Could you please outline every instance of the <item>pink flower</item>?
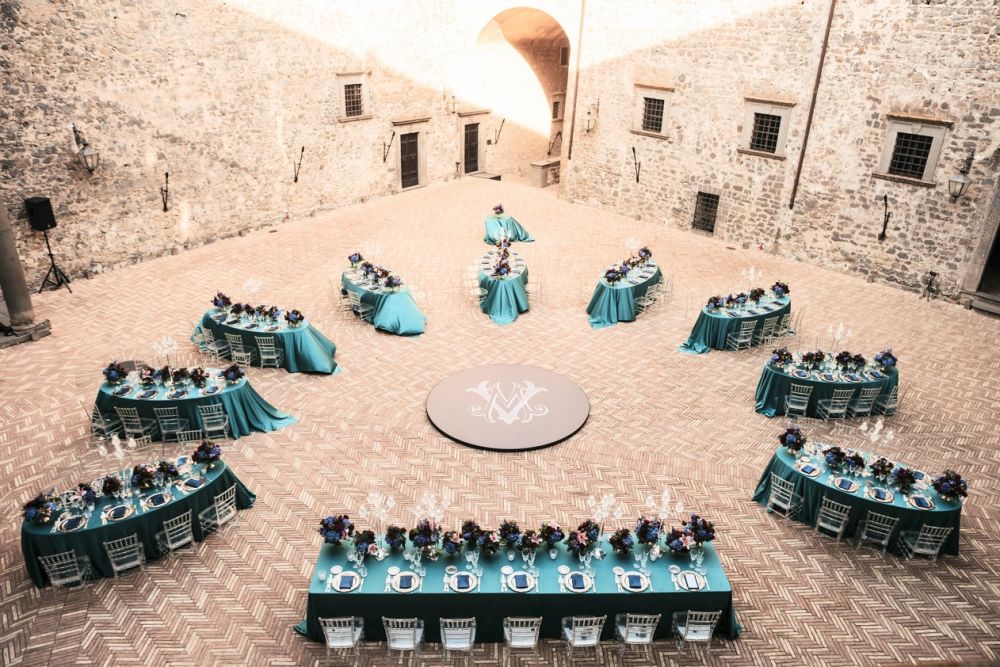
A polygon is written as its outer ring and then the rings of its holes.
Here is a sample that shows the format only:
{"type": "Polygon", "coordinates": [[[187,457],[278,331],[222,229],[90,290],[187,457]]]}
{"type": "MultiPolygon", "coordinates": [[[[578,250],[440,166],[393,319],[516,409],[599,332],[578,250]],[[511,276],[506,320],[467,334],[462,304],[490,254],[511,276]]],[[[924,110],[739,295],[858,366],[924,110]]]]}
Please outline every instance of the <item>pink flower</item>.
{"type": "Polygon", "coordinates": [[[587,537],[585,533],[581,532],[580,531],[577,535],[577,540],[579,544],[583,545],[587,544],[587,537]]]}
{"type": "Polygon", "coordinates": [[[377,554],[379,549],[377,545],[375,544],[369,544],[367,551],[368,554],[373,556],[377,554]]]}

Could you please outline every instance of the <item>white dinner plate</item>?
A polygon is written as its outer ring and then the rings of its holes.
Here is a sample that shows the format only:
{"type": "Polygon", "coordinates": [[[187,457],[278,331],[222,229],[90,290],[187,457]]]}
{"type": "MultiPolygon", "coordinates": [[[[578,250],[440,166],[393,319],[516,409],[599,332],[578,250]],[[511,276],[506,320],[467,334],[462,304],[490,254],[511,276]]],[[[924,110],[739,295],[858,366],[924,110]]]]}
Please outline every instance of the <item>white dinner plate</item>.
{"type": "Polygon", "coordinates": [[[535,583],[535,577],[529,573],[524,571],[510,572],[506,579],[507,587],[512,591],[521,593],[528,592],[534,589],[535,583]]]}
{"type": "Polygon", "coordinates": [[[593,586],[593,579],[585,573],[581,572],[571,572],[563,577],[565,587],[569,591],[577,593],[584,593],[590,590],[593,586]]]}
{"type": "Polygon", "coordinates": [[[478,577],[473,573],[465,571],[453,573],[449,579],[449,586],[451,590],[461,593],[476,590],[478,583],[478,577]]]}
{"type": "Polygon", "coordinates": [[[649,586],[650,582],[648,576],[636,571],[623,572],[619,577],[619,583],[624,590],[631,592],[644,592],[649,586]]]}
{"type": "Polygon", "coordinates": [[[420,586],[421,578],[413,572],[408,571],[398,573],[391,578],[391,586],[396,592],[403,593],[409,593],[418,590],[420,586]]]}
{"type": "Polygon", "coordinates": [[[694,571],[684,571],[674,576],[677,584],[681,589],[689,591],[699,591],[705,588],[707,582],[704,576],[694,571]]]}
{"type": "Polygon", "coordinates": [[[355,572],[348,571],[341,572],[333,576],[330,581],[330,587],[332,591],[343,593],[349,593],[359,588],[362,582],[362,578],[355,572]]]}

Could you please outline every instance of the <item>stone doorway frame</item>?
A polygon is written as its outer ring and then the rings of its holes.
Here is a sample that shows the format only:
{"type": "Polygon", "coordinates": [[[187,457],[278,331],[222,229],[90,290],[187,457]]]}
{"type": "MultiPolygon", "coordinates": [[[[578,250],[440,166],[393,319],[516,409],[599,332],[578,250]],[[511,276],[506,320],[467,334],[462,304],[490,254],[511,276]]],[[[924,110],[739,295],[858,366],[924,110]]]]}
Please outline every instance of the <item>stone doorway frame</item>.
{"type": "Polygon", "coordinates": [[[993,195],[987,209],[981,226],[982,232],[978,243],[974,251],[960,289],[960,303],[970,309],[975,296],[978,292],[991,252],[995,244],[1000,243],[1000,179],[996,180],[993,189],[993,195]]]}

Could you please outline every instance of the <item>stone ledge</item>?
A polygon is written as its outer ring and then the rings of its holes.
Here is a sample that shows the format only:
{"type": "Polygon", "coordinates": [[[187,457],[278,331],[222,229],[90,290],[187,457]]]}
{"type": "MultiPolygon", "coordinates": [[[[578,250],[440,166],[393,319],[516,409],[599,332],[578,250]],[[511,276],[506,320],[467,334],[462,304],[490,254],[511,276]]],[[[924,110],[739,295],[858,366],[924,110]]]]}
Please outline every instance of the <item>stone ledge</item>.
{"type": "Polygon", "coordinates": [[[630,129],[631,133],[636,135],[649,137],[664,140],[668,139],[667,135],[654,133],[641,130],[634,129],[630,129]]]}
{"type": "Polygon", "coordinates": [[[354,116],[350,117],[344,116],[338,116],[337,118],[338,122],[343,123],[368,120],[373,118],[373,114],[366,114],[368,115],[354,116]]]}
{"type": "Polygon", "coordinates": [[[935,188],[939,183],[932,181],[925,181],[918,179],[883,173],[873,172],[871,177],[879,179],[922,187],[929,188],[935,188]]]}
{"type": "Polygon", "coordinates": [[[740,147],[736,149],[738,153],[782,161],[786,159],[786,156],[773,153],[769,153],[740,147]]]}

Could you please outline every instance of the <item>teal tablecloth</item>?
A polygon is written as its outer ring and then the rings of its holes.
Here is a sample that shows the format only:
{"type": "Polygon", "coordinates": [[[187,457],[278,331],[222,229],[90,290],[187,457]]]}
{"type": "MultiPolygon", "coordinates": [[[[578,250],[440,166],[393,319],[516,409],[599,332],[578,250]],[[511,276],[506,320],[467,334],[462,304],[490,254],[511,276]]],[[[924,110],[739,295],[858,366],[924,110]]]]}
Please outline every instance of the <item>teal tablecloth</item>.
{"type": "Polygon", "coordinates": [[[489,251],[481,259],[478,281],[480,287],[486,290],[487,294],[481,304],[481,310],[489,316],[491,320],[499,324],[507,324],[516,320],[519,314],[529,310],[528,296],[525,287],[528,281],[528,269],[518,253],[510,251],[510,263],[513,271],[509,277],[501,279],[493,276],[491,267],[496,251],[489,251]]]}
{"type": "Polygon", "coordinates": [[[398,291],[389,293],[380,290],[372,290],[369,286],[355,284],[344,271],[342,278],[343,289],[358,293],[362,303],[374,307],[365,318],[380,330],[399,335],[416,335],[424,333],[426,325],[426,318],[414,301],[409,291],[405,286],[398,291]]]}
{"type": "Polygon", "coordinates": [[[756,412],[771,417],[784,414],[784,401],[790,390],[791,383],[813,386],[806,416],[817,417],[818,400],[831,398],[834,390],[843,389],[854,389],[856,397],[858,389],[877,386],[882,387],[879,396],[888,394],[898,383],[898,370],[894,368],[886,373],[882,379],[875,379],[863,374],[864,381],[858,382],[841,381],[841,374],[833,370],[834,380],[828,381],[822,378],[820,372],[810,371],[809,377],[800,379],[786,373],[784,369],[773,365],[769,361],[763,368],[756,392],[756,412]]]}
{"type": "Polygon", "coordinates": [[[249,322],[229,325],[220,310],[207,311],[195,331],[196,335],[202,329],[209,329],[215,338],[225,342],[225,333],[236,333],[240,335],[244,345],[248,349],[257,350],[256,337],[273,337],[276,341],[276,346],[283,351],[282,367],[291,372],[310,372],[330,374],[340,373],[340,369],[334,360],[336,345],[306,321],[296,327],[289,327],[283,320],[275,325],[259,324],[254,329],[247,329],[249,322]],[[276,326],[278,330],[272,331],[266,330],[271,326],[276,326]]]}
{"type": "Polygon", "coordinates": [[[484,238],[484,242],[491,245],[496,243],[500,238],[502,229],[504,237],[513,242],[533,242],[534,240],[530,233],[512,217],[509,215],[505,214],[500,216],[492,215],[487,215],[484,221],[486,232],[484,238]]]}
{"type": "Polygon", "coordinates": [[[790,297],[785,296],[771,303],[752,308],[745,314],[725,309],[711,311],[704,306],[689,337],[678,349],[683,352],[699,354],[706,353],[712,349],[725,350],[727,334],[738,332],[743,322],[753,319],[756,323],[755,329],[762,327],[762,322],[769,317],[781,317],[790,311],[791,307],[790,297]]]}
{"type": "MultiPolygon", "coordinates": [[[[611,284],[602,279],[598,281],[587,309],[590,325],[596,329],[612,326],[620,321],[634,321],[637,314],[635,299],[645,295],[649,288],[662,279],[661,269],[650,259],[650,268],[656,269],[650,276],[641,279],[634,277],[611,284]]],[[[631,275],[640,275],[633,271],[631,275]]]]}
{"type": "Polygon", "coordinates": [[[709,589],[695,592],[674,589],[667,566],[676,564],[686,571],[692,566],[689,557],[667,555],[649,564],[653,591],[634,593],[617,591],[612,568],[619,565],[627,571],[635,570],[633,558],[613,555],[605,537],[603,548],[610,553],[604,559],[591,561],[596,574],[595,589],[587,593],[560,592],[557,567],[564,564],[577,572],[580,563],[560,545],[557,559],[550,560],[547,550],[539,550],[534,564],[540,572],[538,592],[518,593],[500,590],[500,567],[510,565],[518,572],[524,567],[520,556],[508,563],[504,550],[492,557],[480,557],[479,565],[484,569],[480,590],[466,593],[443,592],[443,577],[447,565],[455,565],[462,571],[468,567],[463,553],[450,558],[442,556],[437,562],[423,561],[427,571],[422,591],[405,594],[384,591],[388,567],[393,565],[407,572],[409,564],[398,552],[382,561],[368,559],[368,575],[360,588],[350,593],[327,592],[316,574],[336,565],[351,569],[342,548],[324,544],[321,548],[316,568],[310,581],[305,620],[295,626],[295,630],[317,641],[324,639],[317,619],[324,617],[354,615],[364,617],[365,639],[380,641],[385,639],[381,616],[417,617],[424,619],[426,640],[439,642],[439,617],[475,617],[477,622],[476,641],[481,642],[503,642],[502,620],[509,616],[538,616],[543,618],[541,634],[546,637],[559,637],[561,618],[575,615],[608,615],[602,638],[611,639],[614,635],[614,614],[631,612],[663,614],[655,636],[664,638],[671,633],[671,612],[690,610],[723,610],[716,632],[721,636],[735,639],[741,632],[733,606],[732,589],[712,544],[707,545],[704,563],[709,589]]]}
{"type": "MultiPolygon", "coordinates": [[[[222,461],[213,469],[206,473],[207,483],[186,495],[175,487],[171,489],[174,500],[157,508],[141,511],[134,500],[120,501],[101,495],[87,526],[71,533],[53,532],[51,525],[39,525],[22,522],[21,543],[27,572],[36,586],[43,587],[48,579],[37,557],[74,550],[78,555],[89,555],[95,577],[112,577],[114,572],[103,546],[104,542],[123,538],[137,533],[148,561],[160,557],[155,534],[162,530],[163,522],[177,517],[188,510],[192,510],[192,527],[195,539],[200,542],[204,536],[197,519],[197,514],[213,504],[215,497],[236,483],[236,503],[241,510],[253,506],[255,496],[222,461]],[[102,509],[119,503],[132,504],[136,511],[129,517],[117,522],[101,523],[102,509]]],[[[152,495],[152,490],[144,495],[152,495]]]]}
{"type": "MultiPolygon", "coordinates": [[[[859,489],[853,493],[849,493],[830,484],[831,472],[826,469],[813,479],[795,469],[795,458],[783,447],[779,447],[760,479],[752,500],[766,506],[770,492],[772,472],[795,485],[795,492],[803,496],[803,506],[795,519],[814,526],[823,496],[827,495],[835,502],[851,505],[851,514],[845,533],[847,537],[854,535],[860,521],[864,520],[868,511],[900,518],[890,542],[890,550],[895,548],[900,530],[917,530],[924,524],[954,527],[942,549],[944,554],[957,555],[959,551],[959,535],[962,504],[958,502],[949,503],[939,498],[933,488],[914,492],[928,496],[934,503],[933,509],[923,510],[908,505],[905,498],[898,490],[890,489],[894,496],[892,503],[883,503],[865,496],[865,478],[851,478],[858,482],[859,489]]],[[[875,460],[870,454],[864,454],[867,462],[875,460]]],[[[876,481],[876,487],[888,488],[876,481]]],[[[821,464],[813,462],[822,471],[821,464]]],[[[800,451],[799,456],[807,455],[800,451]]]]}
{"type": "MultiPolygon", "coordinates": [[[[200,429],[202,425],[198,405],[221,403],[229,419],[230,432],[235,440],[254,431],[271,432],[296,422],[293,417],[275,408],[266,401],[253,389],[248,380],[244,379],[235,384],[226,386],[219,392],[213,395],[203,395],[204,390],[189,386],[187,397],[174,400],[166,398],[171,388],[154,386],[159,392],[156,397],[149,399],[137,398],[145,389],[140,385],[132,385],[132,391],[123,397],[112,394],[118,388],[103,382],[97,395],[96,403],[102,413],[114,414],[114,406],[135,407],[140,417],[155,419],[154,407],[177,407],[180,417],[188,419],[191,429],[200,429]]],[[[219,369],[206,369],[214,379],[219,369]]],[[[205,389],[212,387],[211,382],[205,389]]]]}

